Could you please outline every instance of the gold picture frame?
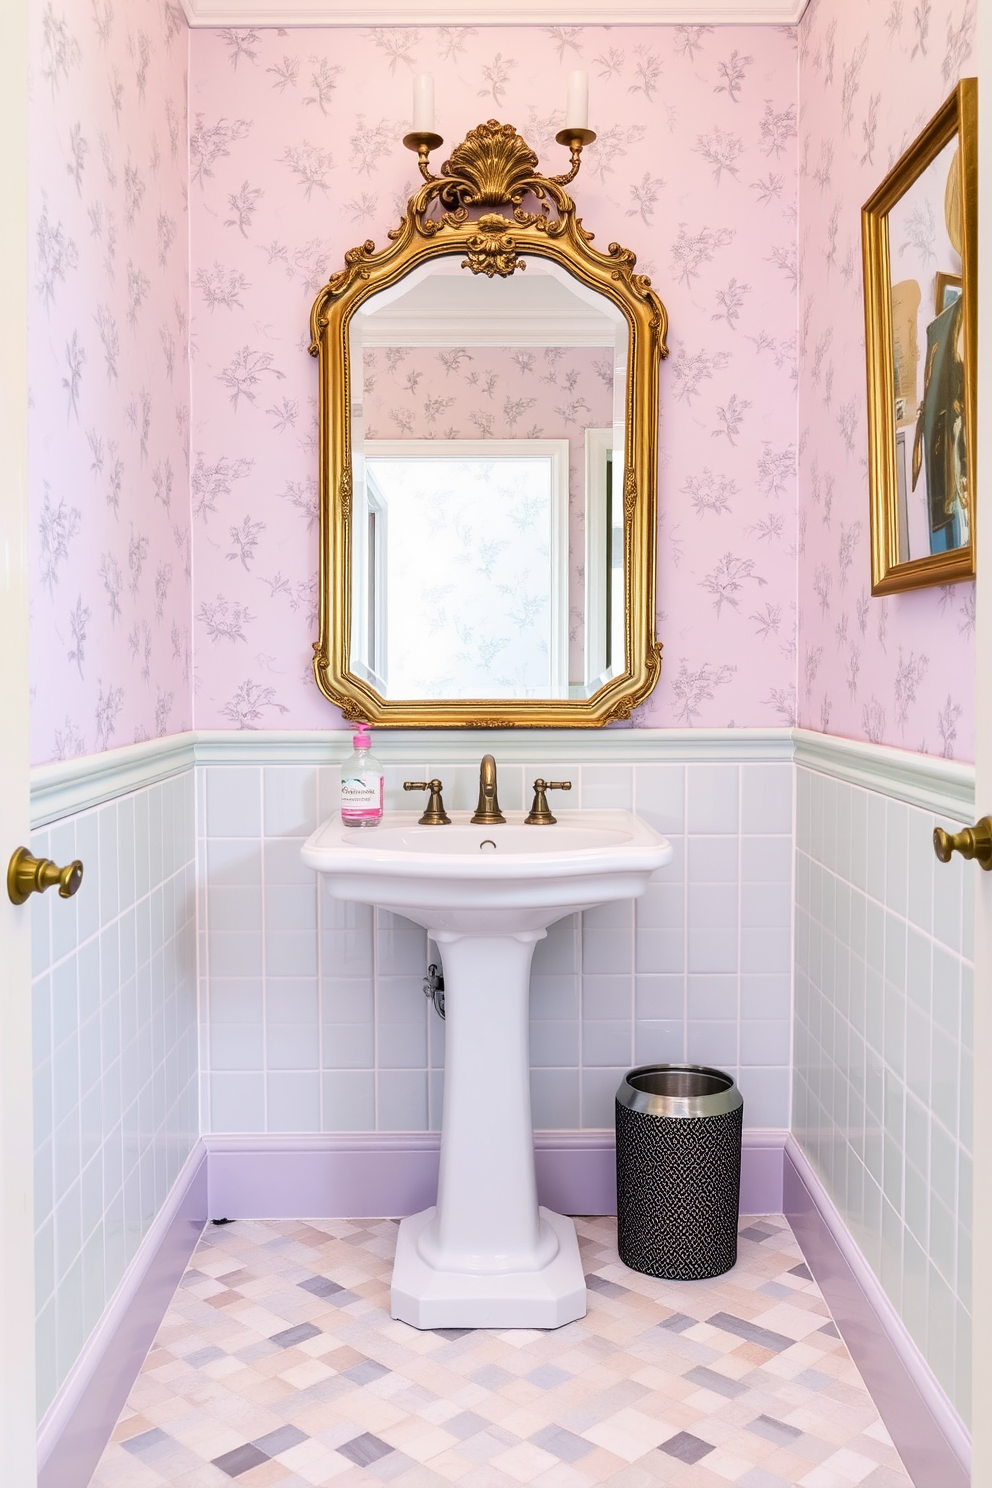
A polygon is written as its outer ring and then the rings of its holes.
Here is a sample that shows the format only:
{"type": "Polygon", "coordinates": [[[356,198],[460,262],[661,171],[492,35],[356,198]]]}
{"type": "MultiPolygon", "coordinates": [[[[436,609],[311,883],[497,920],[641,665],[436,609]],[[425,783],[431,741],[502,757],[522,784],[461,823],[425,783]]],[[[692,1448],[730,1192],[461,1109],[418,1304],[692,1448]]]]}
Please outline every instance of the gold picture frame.
{"type": "Polygon", "coordinates": [[[656,637],[656,490],[658,447],[659,362],[666,354],[667,312],[647,277],[634,271],[634,252],[612,241],[605,253],[595,249],[564,187],[577,173],[582,140],[573,143],[571,172],[555,178],[539,173],[537,156],[512,126],[491,120],[470,131],[435,176],[428,167],[429,150],[440,142],[434,136],[415,136],[424,184],[410,197],[403,217],[381,250],[369,240],[345,253],[345,265],[318,294],[310,315],[311,354],[319,360],[319,457],[320,467],[319,624],[313,668],[318,687],[349,718],[391,727],[590,727],[626,718],[657,684],[662,652],[656,637]],[[353,497],[349,327],[356,310],[371,296],[394,285],[421,266],[441,256],[457,256],[467,273],[507,277],[532,257],[547,258],[618,307],[628,326],[623,497],[625,600],[625,666],[587,698],[512,699],[462,698],[386,699],[351,665],[351,526],[353,497]]]}
{"type": "Polygon", "coordinates": [[[872,594],[880,595],[975,577],[975,536],[977,275],[977,79],[962,80],[863,207],[862,216],[868,405],[868,448],[871,531],[872,594]]]}

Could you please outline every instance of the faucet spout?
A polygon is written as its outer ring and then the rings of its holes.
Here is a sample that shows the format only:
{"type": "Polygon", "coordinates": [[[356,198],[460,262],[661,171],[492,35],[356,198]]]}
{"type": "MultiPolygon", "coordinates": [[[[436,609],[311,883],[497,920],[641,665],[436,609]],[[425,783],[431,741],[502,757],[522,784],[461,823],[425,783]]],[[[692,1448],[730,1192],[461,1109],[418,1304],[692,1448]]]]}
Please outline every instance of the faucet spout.
{"type": "Polygon", "coordinates": [[[488,825],[504,823],[506,819],[499,807],[497,792],[497,767],[493,754],[485,754],[480,765],[480,784],[479,797],[476,811],[471,820],[473,824],[488,825]]]}

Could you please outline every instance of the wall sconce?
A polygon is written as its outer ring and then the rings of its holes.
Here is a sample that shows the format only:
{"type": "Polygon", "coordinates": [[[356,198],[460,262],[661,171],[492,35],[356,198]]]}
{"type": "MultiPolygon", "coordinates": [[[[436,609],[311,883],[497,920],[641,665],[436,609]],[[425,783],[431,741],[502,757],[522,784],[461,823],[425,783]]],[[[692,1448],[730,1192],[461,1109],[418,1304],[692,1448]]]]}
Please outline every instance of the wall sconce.
{"type": "MultiPolygon", "coordinates": [[[[596,133],[588,127],[588,72],[574,71],[569,74],[565,114],[565,125],[555,136],[557,142],[570,148],[571,169],[565,176],[553,178],[561,184],[567,184],[578,172],[582,148],[596,140],[596,133]]],[[[413,128],[403,139],[403,144],[418,155],[421,173],[430,180],[428,165],[430,152],[443,144],[443,138],[435,132],[434,77],[428,73],[414,77],[413,90],[413,128]]]]}

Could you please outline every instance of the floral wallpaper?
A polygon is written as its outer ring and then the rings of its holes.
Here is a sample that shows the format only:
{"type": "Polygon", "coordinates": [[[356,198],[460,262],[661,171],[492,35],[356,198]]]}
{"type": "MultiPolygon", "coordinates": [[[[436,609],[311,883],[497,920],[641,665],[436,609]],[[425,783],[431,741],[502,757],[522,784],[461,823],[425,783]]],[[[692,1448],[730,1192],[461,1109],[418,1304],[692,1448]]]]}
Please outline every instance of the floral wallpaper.
{"type": "MultiPolygon", "coordinates": [[[[662,369],[658,623],[665,649],[662,682],[632,720],[635,726],[803,725],[960,758],[972,754],[974,592],[969,584],[874,601],[869,592],[859,205],[971,62],[973,0],[889,0],[872,8],[814,0],[797,32],[785,27],[471,28],[186,32],[175,4],[124,8],[122,0],[46,0],[36,9],[33,42],[31,436],[35,760],[66,757],[186,728],[339,727],[341,718],[316,690],[310,667],[316,603],[316,366],[306,351],[311,298],[351,245],[369,236],[381,244],[417,181],[414,158],[401,147],[415,72],[436,74],[439,128],[450,146],[489,115],[516,122],[553,172],[565,163],[554,141],[570,69],[590,70],[592,119],[599,132],[573,189],[587,228],[633,246],[671,312],[671,356],[662,369]]],[[[440,366],[421,381],[422,401],[450,398],[440,366]]]]}
{"type": "Polygon", "coordinates": [[[30,472],[33,552],[33,757],[37,762],[94,752],[191,727],[190,532],[187,456],[189,427],[186,94],[187,32],[178,4],[125,5],[122,0],[46,0],[32,8],[30,382],[30,472]]]}
{"type": "MultiPolygon", "coordinates": [[[[190,90],[193,413],[191,474],[195,564],[196,725],[207,728],[327,727],[341,724],[312,681],[317,526],[316,368],[306,351],[311,299],[348,248],[370,236],[381,246],[418,179],[415,158],[402,147],[415,72],[435,73],[440,131],[451,148],[479,121],[494,116],[517,124],[553,172],[567,163],[553,136],[560,126],[569,70],[590,70],[592,123],[600,131],[573,188],[584,223],[604,245],[614,239],[629,243],[665,301],[671,317],[671,355],[662,372],[658,627],[665,646],[662,681],[633,721],[647,725],[782,725],[796,718],[796,30],[694,26],[613,29],[555,27],[195,32],[191,37],[190,90]]],[[[448,397],[440,366],[417,389],[419,399],[448,397]]]]}
{"type": "Polygon", "coordinates": [[[975,591],[970,582],[879,598],[870,596],[864,324],[860,230],[860,207],[962,76],[974,72],[975,8],[973,0],[892,0],[869,6],[852,6],[845,0],[813,0],[800,26],[800,337],[799,718],[805,727],[968,761],[973,757],[975,591]]]}

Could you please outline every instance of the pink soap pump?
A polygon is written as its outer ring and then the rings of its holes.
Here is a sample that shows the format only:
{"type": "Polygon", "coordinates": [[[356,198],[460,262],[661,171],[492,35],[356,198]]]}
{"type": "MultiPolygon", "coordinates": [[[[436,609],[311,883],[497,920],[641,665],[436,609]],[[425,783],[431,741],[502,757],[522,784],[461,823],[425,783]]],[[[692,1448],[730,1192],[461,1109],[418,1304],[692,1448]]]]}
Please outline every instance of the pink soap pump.
{"type": "Polygon", "coordinates": [[[379,824],[383,815],[384,783],[382,765],[371,755],[371,740],[368,733],[368,723],[358,722],[359,732],[353,736],[354,753],[342,764],[340,800],[342,821],[348,827],[373,827],[379,824]]]}

